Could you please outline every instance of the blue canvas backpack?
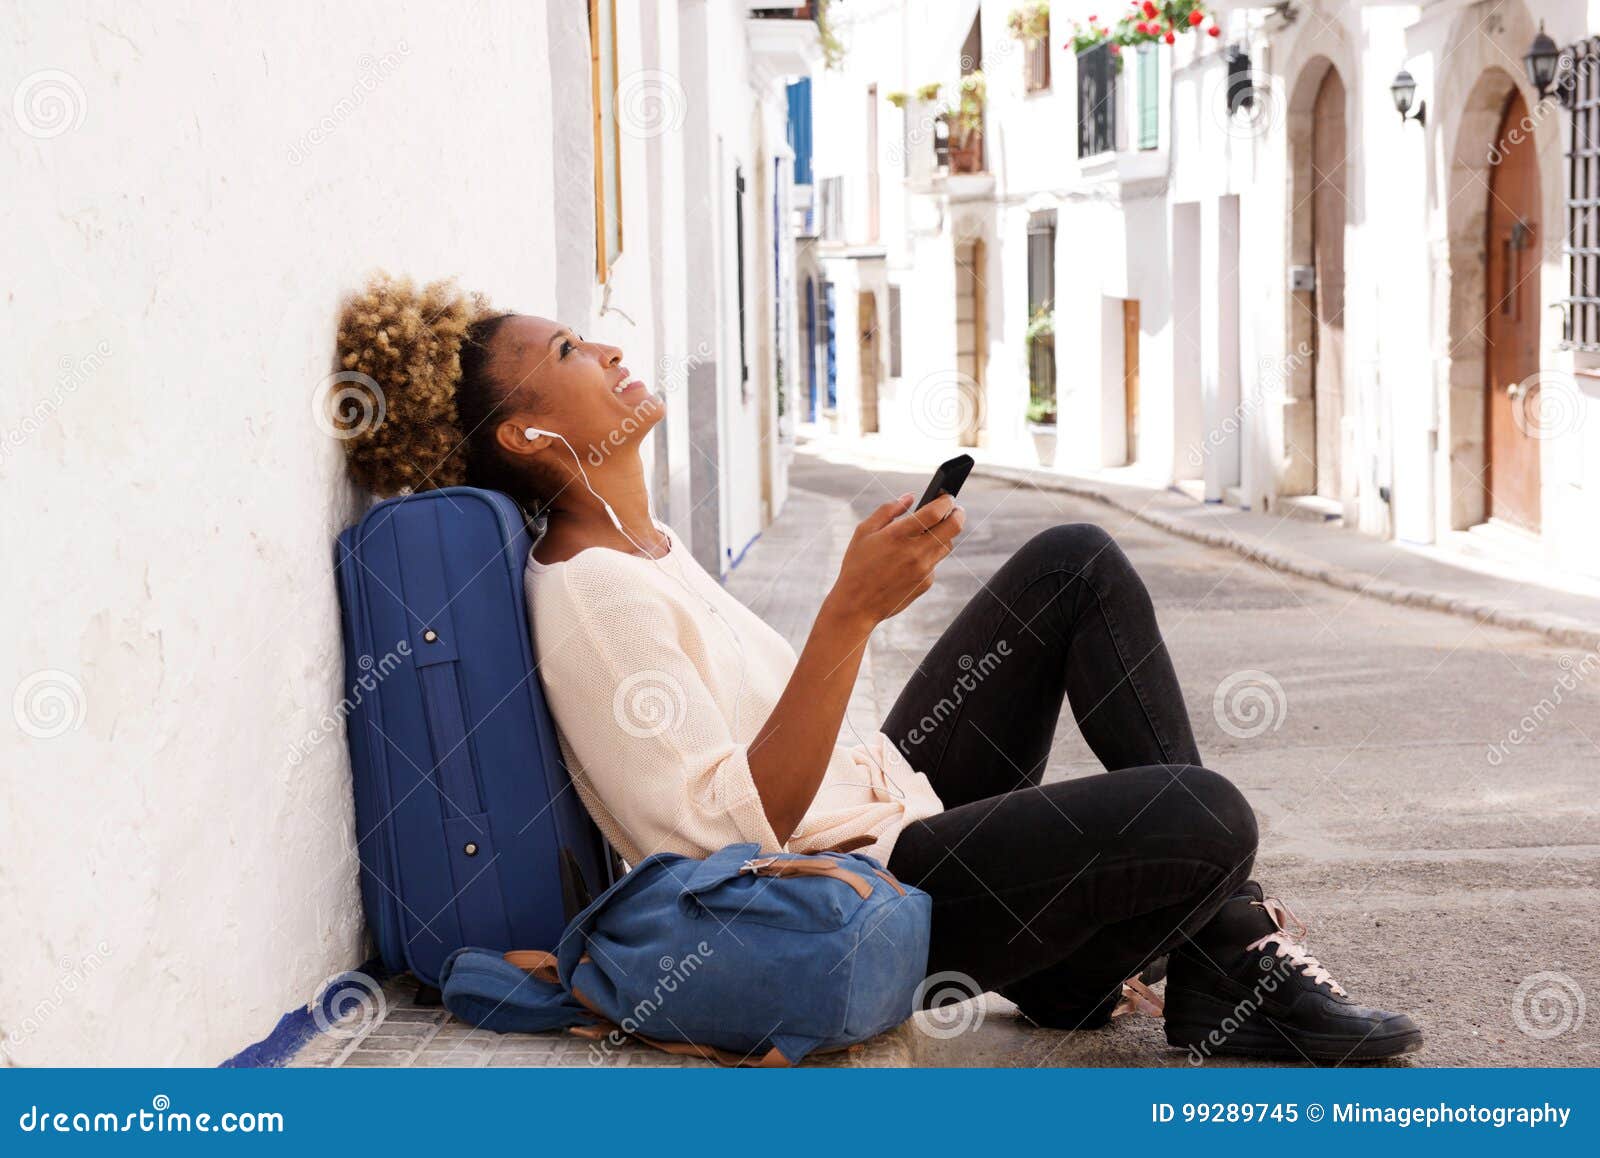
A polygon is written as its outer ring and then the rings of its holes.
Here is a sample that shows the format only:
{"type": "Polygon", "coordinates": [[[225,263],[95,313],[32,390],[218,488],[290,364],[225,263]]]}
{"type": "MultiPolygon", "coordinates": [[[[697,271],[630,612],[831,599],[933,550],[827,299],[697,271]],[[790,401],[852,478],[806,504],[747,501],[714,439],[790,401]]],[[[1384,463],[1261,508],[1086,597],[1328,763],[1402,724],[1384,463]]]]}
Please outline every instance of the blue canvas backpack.
{"type": "Polygon", "coordinates": [[[565,1028],[601,1042],[635,1038],[671,1052],[697,1055],[728,1064],[791,1066],[813,1052],[845,1048],[892,1028],[909,1017],[926,969],[931,912],[929,895],[897,881],[877,860],[857,853],[759,855],[758,844],[733,844],[702,860],[661,853],[643,861],[569,923],[555,952],[459,949],[446,960],[442,974],[443,1002],[453,1015],[496,1032],[536,1032],[565,1028]]]}

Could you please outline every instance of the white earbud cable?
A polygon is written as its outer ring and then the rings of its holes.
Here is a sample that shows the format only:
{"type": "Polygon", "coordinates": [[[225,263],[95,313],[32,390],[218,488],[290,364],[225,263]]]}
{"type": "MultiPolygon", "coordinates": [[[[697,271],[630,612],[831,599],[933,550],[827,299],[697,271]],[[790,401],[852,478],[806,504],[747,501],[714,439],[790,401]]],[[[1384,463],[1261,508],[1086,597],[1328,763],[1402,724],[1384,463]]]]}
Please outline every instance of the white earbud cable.
{"type": "MultiPolygon", "coordinates": [[[[629,534],[611,506],[590,484],[580,456],[565,437],[555,432],[535,427],[528,427],[523,431],[528,440],[544,435],[559,440],[573,455],[580,476],[586,489],[601,505],[614,527],[642,554],[687,592],[702,601],[707,609],[726,629],[740,656],[741,669],[739,683],[734,700],[734,716],[732,731],[736,743],[742,743],[739,737],[740,711],[747,673],[747,658],[742,641],[736,629],[704,595],[692,590],[682,578],[661,565],[661,561],[629,534]]],[[[648,512],[653,525],[657,525],[652,512],[648,512]]]]}

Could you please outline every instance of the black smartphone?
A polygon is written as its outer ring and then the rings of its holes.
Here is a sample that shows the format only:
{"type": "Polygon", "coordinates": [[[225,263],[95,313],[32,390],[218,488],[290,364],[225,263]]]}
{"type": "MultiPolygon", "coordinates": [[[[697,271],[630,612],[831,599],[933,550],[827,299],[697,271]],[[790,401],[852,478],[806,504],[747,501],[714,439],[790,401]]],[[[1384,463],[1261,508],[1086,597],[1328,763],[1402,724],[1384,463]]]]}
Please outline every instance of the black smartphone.
{"type": "Polygon", "coordinates": [[[931,502],[941,494],[948,494],[954,497],[958,494],[974,464],[973,458],[966,454],[962,454],[941,464],[935,472],[927,488],[914,508],[919,509],[931,502]]]}

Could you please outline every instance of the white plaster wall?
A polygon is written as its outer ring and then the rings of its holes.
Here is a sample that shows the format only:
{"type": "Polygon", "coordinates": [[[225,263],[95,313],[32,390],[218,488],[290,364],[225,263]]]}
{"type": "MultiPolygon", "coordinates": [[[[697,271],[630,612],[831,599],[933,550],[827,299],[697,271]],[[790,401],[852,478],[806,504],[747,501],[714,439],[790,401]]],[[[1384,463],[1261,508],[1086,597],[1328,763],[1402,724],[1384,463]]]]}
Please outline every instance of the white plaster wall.
{"type": "MultiPolygon", "coordinates": [[[[453,273],[504,303],[534,310],[555,301],[555,242],[583,224],[555,219],[548,33],[543,5],[359,3],[293,11],[244,3],[26,3],[0,16],[0,74],[8,90],[45,68],[68,73],[68,130],[47,139],[0,120],[0,186],[8,191],[0,247],[13,281],[0,307],[4,425],[10,433],[0,465],[6,604],[14,610],[2,666],[6,691],[44,670],[64,691],[68,730],[51,739],[0,729],[5,804],[0,809],[0,917],[7,958],[0,976],[0,1030],[16,1063],[215,1063],[269,1032],[282,1012],[306,1002],[323,978],[363,959],[345,745],[336,730],[292,768],[288,754],[343,694],[331,539],[361,508],[342,476],[342,449],[314,425],[311,400],[331,367],[336,303],[375,266],[427,277],[453,273]]],[[[640,328],[648,333],[648,296],[625,292],[640,328]]],[[[637,332],[614,318],[588,319],[604,335],[637,332]]],[[[634,227],[645,189],[624,184],[634,227]]]]}

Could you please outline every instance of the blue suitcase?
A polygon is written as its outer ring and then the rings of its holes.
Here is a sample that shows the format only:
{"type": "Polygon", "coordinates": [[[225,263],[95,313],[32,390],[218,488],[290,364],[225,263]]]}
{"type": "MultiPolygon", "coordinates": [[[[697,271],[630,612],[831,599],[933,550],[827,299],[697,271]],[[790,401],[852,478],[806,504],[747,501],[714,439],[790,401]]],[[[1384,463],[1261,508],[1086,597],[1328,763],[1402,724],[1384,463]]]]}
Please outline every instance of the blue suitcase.
{"type": "Polygon", "coordinates": [[[500,493],[456,486],[379,502],[339,538],[336,553],[346,662],[347,716],[363,905],[384,966],[436,987],[441,965],[454,950],[467,945],[506,949],[555,944],[568,920],[610,884],[610,854],[568,779],[536,669],[522,579],[532,543],[517,505],[500,493]]]}

